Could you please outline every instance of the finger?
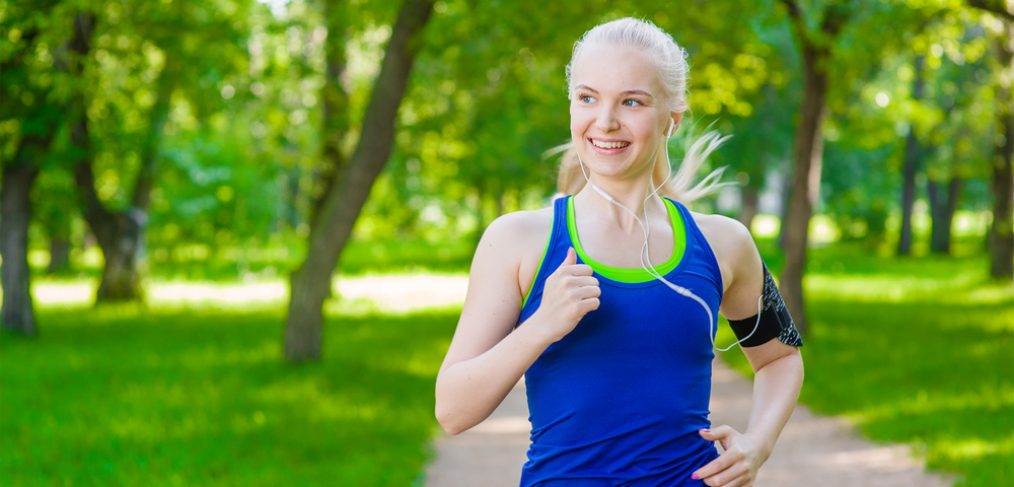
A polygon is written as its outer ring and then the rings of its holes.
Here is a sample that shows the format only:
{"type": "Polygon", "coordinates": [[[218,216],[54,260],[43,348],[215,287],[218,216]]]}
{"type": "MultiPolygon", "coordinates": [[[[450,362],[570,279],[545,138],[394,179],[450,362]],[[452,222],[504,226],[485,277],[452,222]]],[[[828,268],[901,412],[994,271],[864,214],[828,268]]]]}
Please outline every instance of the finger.
{"type": "Polygon", "coordinates": [[[744,475],[727,484],[727,486],[732,487],[748,487],[751,483],[750,479],[744,475]]]}
{"type": "Polygon", "coordinates": [[[727,425],[721,425],[714,428],[700,430],[700,433],[703,438],[713,441],[717,441],[730,436],[738,431],[727,425]]]}
{"type": "Polygon", "coordinates": [[[582,286],[574,289],[575,296],[581,299],[598,298],[601,294],[601,289],[597,286],[582,286]]]}
{"type": "Polygon", "coordinates": [[[600,300],[597,298],[588,298],[582,300],[580,304],[582,310],[586,313],[598,309],[600,306],[600,300]]]}
{"type": "MultiPolygon", "coordinates": [[[[726,451],[717,458],[696,471],[692,475],[693,479],[707,479],[725,470],[735,463],[736,459],[734,455],[727,451],[726,451]]],[[[708,483],[708,485],[718,485],[716,484],[708,483]]]]}
{"type": "Polygon", "coordinates": [[[598,280],[591,276],[563,276],[564,285],[570,287],[598,287],[598,280]]]}
{"type": "Polygon", "coordinates": [[[727,469],[709,477],[704,478],[706,485],[719,486],[742,485],[745,481],[749,480],[746,474],[749,473],[749,469],[744,462],[736,462],[727,469]]]}
{"type": "Polygon", "coordinates": [[[568,278],[568,284],[577,287],[599,287],[599,281],[595,277],[589,276],[572,276],[568,278]]]}
{"type": "Polygon", "coordinates": [[[592,267],[586,264],[574,264],[569,267],[568,271],[574,275],[579,276],[592,276],[593,272],[592,267]]]}

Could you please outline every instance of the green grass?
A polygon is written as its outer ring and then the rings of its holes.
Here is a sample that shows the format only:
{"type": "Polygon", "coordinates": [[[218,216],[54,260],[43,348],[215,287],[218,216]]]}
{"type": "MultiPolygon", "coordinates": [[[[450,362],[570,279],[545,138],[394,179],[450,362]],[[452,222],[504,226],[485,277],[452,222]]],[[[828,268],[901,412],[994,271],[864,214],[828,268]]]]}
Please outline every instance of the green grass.
{"type": "MultiPolygon", "coordinates": [[[[877,257],[859,247],[839,245],[813,250],[806,282],[810,328],[803,348],[806,376],[801,401],[818,412],[845,416],[874,441],[910,443],[925,458],[930,469],[960,474],[958,485],[1009,485],[1014,479],[1014,364],[1014,285],[990,283],[986,277],[987,257],[979,254],[952,258],[933,256],[899,259],[877,257]]],[[[741,354],[731,352],[723,356],[738,369],[748,374],[749,368],[741,354]]],[[[722,343],[731,343],[731,334],[723,324],[722,343]]]]}
{"type": "Polygon", "coordinates": [[[39,313],[42,334],[35,340],[0,334],[0,485],[413,485],[430,454],[427,444],[434,431],[433,382],[458,313],[452,309],[401,315],[377,314],[346,304],[332,310],[325,331],[324,362],[296,367],[281,362],[282,308],[277,303],[252,309],[107,307],[96,310],[74,307],[44,307],[39,313]]]}
{"type": "MultiPolygon", "coordinates": [[[[284,285],[277,277],[242,290],[252,298],[225,304],[236,293],[215,287],[216,275],[187,299],[152,298],[148,308],[125,306],[92,309],[79,303],[89,302],[93,287],[80,280],[35,281],[38,289],[76,294],[62,305],[42,304],[39,313],[41,336],[33,341],[0,334],[0,485],[411,485],[419,482],[435,423],[432,415],[433,381],[460,310],[453,308],[403,315],[372,311],[352,301],[329,306],[323,363],[291,367],[280,360],[284,285]]],[[[954,242],[959,257],[922,256],[898,259],[883,256],[890,249],[838,244],[811,249],[807,282],[810,328],[803,351],[807,370],[802,401],[820,413],[846,416],[874,441],[911,443],[933,469],[960,474],[959,485],[1005,485],[1014,477],[1014,286],[990,284],[985,277],[986,260],[976,239],[954,242]]],[[[425,254],[422,243],[403,242],[348,251],[349,260],[365,270],[367,262],[383,262],[381,270],[427,267],[447,270],[461,267],[461,243],[448,246],[449,258],[425,254]]],[[[782,265],[769,239],[759,243],[773,271],[782,265]]],[[[723,355],[740,370],[749,370],[740,353],[723,355]]],[[[723,324],[719,341],[730,342],[729,330],[723,324]]]]}

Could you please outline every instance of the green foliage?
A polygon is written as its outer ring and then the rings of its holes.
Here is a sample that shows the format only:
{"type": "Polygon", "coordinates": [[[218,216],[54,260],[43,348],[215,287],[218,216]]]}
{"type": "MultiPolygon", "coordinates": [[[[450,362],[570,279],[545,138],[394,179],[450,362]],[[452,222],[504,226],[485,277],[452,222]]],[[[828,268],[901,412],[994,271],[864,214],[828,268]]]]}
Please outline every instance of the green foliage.
{"type": "Polygon", "coordinates": [[[44,308],[39,312],[44,332],[37,342],[2,334],[0,348],[5,364],[0,379],[5,414],[0,419],[0,478],[12,485],[59,484],[86,485],[354,485],[405,486],[415,481],[430,453],[426,445],[434,429],[432,384],[455,323],[456,310],[436,310],[404,315],[366,313],[355,303],[348,303],[329,315],[323,364],[295,367],[282,364],[277,334],[283,311],[279,305],[247,302],[242,309],[221,309],[215,304],[187,309],[110,307],[88,312],[75,308],[44,308]]]}
{"type": "MultiPolygon", "coordinates": [[[[172,255],[177,247],[251,245],[306,238],[312,198],[319,191],[324,137],[335,137],[347,157],[353,149],[397,3],[356,1],[327,12],[320,3],[303,0],[272,4],[243,0],[205,4],[170,2],[53,2],[51,8],[13,3],[0,13],[5,29],[0,44],[4,94],[0,99],[0,159],[9,161],[20,139],[65,121],[60,104],[80,89],[87,95],[99,194],[113,209],[128,206],[134,178],[147,150],[154,146],[158,164],[149,223],[148,255],[172,255]],[[346,124],[322,129],[326,41],[346,46],[347,70],[339,82],[350,98],[346,124]],[[75,12],[91,11],[98,17],[93,47],[79,81],[57,69],[75,12]],[[173,88],[167,120],[156,134],[158,88],[163,82],[173,88]],[[334,33],[326,31],[326,13],[340,18],[334,33]]],[[[801,61],[782,2],[703,2],[681,12],[659,2],[475,2],[448,0],[437,3],[399,116],[395,150],[364,208],[356,231],[362,239],[425,238],[479,232],[497,213],[542,205],[555,188],[557,161],[542,154],[569,139],[564,70],[574,41],[593,24],[622,16],[643,16],[670,32],[688,52],[691,65],[688,118],[735,136],[710,161],[712,167],[729,166],[728,178],[762,189],[783,178],[793,149],[796,112],[801,96],[801,61]]],[[[982,13],[954,1],[898,2],[849,1],[836,11],[825,1],[801,1],[808,27],[814,31],[828,13],[848,15],[848,22],[832,49],[824,186],[818,207],[840,223],[848,237],[879,240],[885,216],[897,213],[902,138],[912,126],[925,147],[927,177],[942,181],[955,174],[967,180],[961,206],[978,209],[990,201],[986,180],[994,104],[994,67],[982,13]],[[925,56],[926,94],[922,100],[912,99],[912,58],[925,56]]],[[[32,235],[63,234],[76,227],[78,202],[66,176],[50,175],[78,156],[63,127],[42,163],[40,227],[32,235]]],[[[175,265],[174,259],[154,259],[150,266],[175,265]]],[[[85,233],[72,231],[72,237],[79,246],[85,233]]]]}

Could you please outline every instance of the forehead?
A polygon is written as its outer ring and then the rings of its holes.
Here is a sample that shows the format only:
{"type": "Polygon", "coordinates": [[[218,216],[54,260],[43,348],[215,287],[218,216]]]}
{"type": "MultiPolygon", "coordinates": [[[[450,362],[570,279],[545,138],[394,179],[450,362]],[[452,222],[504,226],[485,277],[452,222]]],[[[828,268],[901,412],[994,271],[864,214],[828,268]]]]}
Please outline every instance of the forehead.
{"type": "Polygon", "coordinates": [[[571,86],[585,85],[601,92],[619,92],[638,89],[643,90],[658,96],[662,94],[662,86],[657,65],[648,58],[641,50],[629,47],[604,44],[585,45],[573,62],[571,73],[571,86]]]}

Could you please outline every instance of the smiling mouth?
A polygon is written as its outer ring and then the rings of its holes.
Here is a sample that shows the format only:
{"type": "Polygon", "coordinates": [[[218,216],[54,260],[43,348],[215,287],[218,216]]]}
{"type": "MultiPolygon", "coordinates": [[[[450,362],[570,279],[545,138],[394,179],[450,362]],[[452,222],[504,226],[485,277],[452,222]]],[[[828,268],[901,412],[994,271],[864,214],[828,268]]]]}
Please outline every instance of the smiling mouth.
{"type": "Polygon", "coordinates": [[[605,141],[594,139],[589,139],[592,145],[598,148],[603,149],[621,149],[626,147],[630,145],[630,142],[622,141],[605,141]]]}

